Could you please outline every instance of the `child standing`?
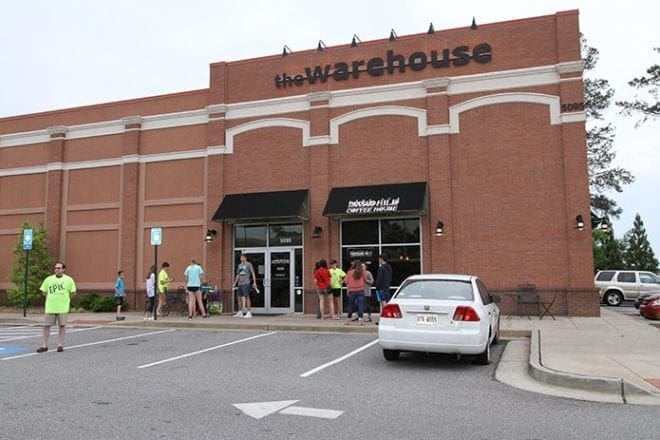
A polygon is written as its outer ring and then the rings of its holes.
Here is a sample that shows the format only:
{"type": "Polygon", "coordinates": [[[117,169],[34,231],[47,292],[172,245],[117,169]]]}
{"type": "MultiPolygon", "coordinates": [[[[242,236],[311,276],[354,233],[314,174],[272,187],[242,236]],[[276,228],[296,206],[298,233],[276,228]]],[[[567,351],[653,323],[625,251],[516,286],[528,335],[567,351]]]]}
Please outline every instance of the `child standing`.
{"type": "Polygon", "coordinates": [[[155,297],[155,284],[156,280],[155,275],[155,266],[151,266],[151,268],[146,280],[147,306],[144,318],[144,320],[154,320],[153,316],[155,297]]]}

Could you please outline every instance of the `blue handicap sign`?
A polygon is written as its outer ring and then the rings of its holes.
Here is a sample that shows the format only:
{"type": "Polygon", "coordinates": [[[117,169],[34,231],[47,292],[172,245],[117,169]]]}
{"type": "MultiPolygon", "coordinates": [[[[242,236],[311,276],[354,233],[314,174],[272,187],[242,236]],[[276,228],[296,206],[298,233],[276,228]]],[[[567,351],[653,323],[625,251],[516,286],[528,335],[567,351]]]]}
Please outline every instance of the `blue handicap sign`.
{"type": "Polygon", "coordinates": [[[23,234],[23,250],[32,250],[33,236],[33,230],[31,229],[24,229],[23,234]]]}
{"type": "Polygon", "coordinates": [[[0,357],[28,351],[27,347],[10,346],[8,347],[0,347],[0,357]]]}

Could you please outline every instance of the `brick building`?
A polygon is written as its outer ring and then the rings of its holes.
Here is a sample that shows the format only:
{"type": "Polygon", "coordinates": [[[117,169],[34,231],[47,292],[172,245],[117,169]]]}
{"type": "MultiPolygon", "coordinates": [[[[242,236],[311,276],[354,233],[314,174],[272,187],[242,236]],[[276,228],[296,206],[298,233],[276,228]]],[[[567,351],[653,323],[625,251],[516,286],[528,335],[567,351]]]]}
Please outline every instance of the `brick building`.
{"type": "MultiPolygon", "coordinates": [[[[183,282],[183,270],[192,257],[203,264],[209,283],[224,289],[228,308],[234,268],[240,251],[248,252],[258,272],[263,293],[254,301],[258,313],[312,312],[316,303],[311,275],[315,260],[337,258],[345,268],[353,257],[367,260],[375,271],[377,254],[385,253],[395,270],[395,284],[411,273],[454,272],[478,274],[492,290],[506,292],[533,282],[544,296],[558,292],[555,313],[590,316],[600,313],[594,288],[590,225],[576,229],[576,216],[589,219],[589,206],[578,11],[567,11],[545,16],[447,30],[210,65],[210,83],[205,89],[0,119],[0,272],[0,291],[10,287],[6,281],[13,259],[11,251],[23,220],[46,223],[53,255],[66,262],[81,292],[111,291],[117,269],[125,269],[129,299],[141,301],[146,272],[155,259],[149,229],[162,227],[163,242],[158,251],[160,261],[168,260],[176,285],[183,282]]],[[[511,298],[504,298],[503,312],[513,311],[511,298]]]]}

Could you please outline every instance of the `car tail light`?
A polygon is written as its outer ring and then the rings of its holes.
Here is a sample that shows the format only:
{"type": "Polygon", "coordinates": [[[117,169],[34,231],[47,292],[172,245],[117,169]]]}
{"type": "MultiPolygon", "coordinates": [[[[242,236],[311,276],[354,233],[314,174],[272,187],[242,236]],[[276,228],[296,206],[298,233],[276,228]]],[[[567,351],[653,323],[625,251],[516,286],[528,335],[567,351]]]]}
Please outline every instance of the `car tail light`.
{"type": "Polygon", "coordinates": [[[480,321],[479,315],[477,313],[472,307],[468,306],[459,306],[455,308],[455,312],[452,319],[455,321],[480,321]]]}
{"type": "Polygon", "coordinates": [[[381,313],[381,318],[402,318],[402,315],[401,310],[398,304],[387,304],[383,309],[381,313]]]}

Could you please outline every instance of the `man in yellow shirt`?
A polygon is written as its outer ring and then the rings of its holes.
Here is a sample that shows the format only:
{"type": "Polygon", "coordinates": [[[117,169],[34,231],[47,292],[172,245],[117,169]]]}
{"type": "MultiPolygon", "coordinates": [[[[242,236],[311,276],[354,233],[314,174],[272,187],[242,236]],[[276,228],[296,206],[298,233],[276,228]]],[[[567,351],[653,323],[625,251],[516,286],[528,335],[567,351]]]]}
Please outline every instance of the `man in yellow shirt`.
{"type": "Polygon", "coordinates": [[[76,292],[76,288],[74,279],[64,273],[66,268],[65,264],[61,262],[57,262],[54,267],[54,274],[47,277],[43,282],[40,289],[46,297],[43,334],[41,346],[36,351],[40,353],[48,351],[48,342],[51,326],[57,324],[59,327],[57,352],[62,352],[65,335],[65,328],[67,321],[67,316],[70,310],[70,299],[76,292]]]}

